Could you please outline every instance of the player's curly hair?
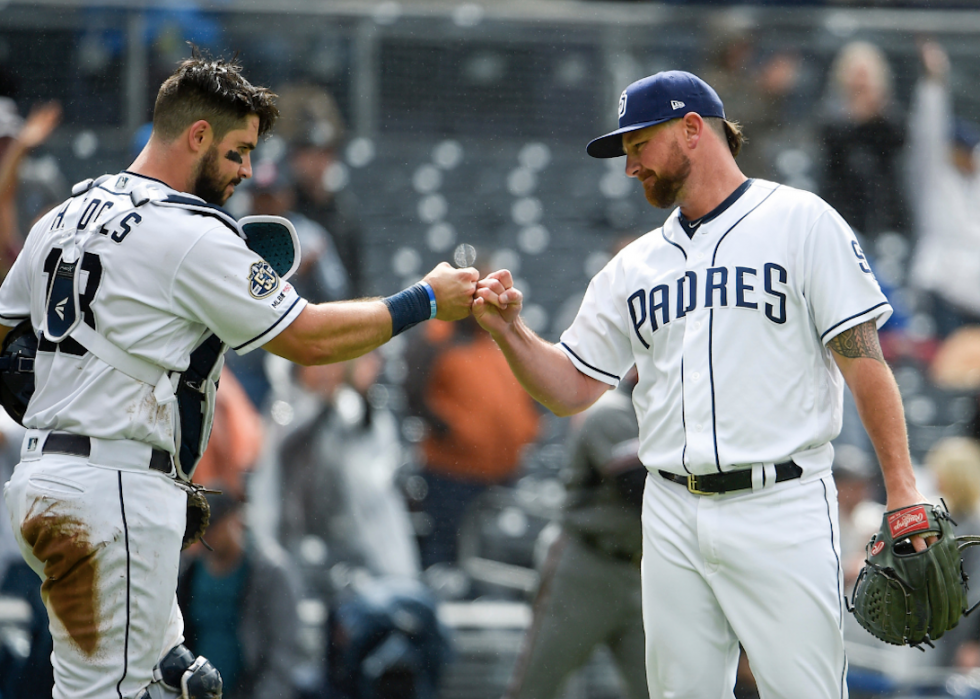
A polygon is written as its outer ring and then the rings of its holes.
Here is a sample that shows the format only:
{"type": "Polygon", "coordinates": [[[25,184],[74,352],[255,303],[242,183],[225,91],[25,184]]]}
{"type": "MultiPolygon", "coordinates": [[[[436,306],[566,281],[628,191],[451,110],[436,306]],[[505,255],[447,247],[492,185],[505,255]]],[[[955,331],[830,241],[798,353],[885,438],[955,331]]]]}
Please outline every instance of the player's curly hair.
{"type": "Polygon", "coordinates": [[[716,133],[725,140],[733,157],[737,157],[741,150],[743,145],[747,139],[745,137],[738,122],[715,117],[710,117],[704,119],[716,133]]]}
{"type": "Polygon", "coordinates": [[[241,74],[241,66],[236,57],[229,60],[212,58],[191,43],[192,57],[181,62],[175,71],[160,87],[154,106],[153,132],[166,142],[172,141],[194,122],[203,119],[210,124],[218,141],[235,128],[241,128],[248,115],[255,114],[259,119],[259,137],[270,132],[279,114],[275,101],[278,96],[267,88],[252,86],[241,74]]]}

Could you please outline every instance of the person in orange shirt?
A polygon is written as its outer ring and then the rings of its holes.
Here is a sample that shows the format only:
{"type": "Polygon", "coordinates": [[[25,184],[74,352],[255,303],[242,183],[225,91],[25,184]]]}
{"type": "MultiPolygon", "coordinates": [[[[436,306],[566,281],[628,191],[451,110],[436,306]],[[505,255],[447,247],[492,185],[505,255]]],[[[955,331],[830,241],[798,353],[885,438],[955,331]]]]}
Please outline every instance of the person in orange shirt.
{"type": "Polygon", "coordinates": [[[420,539],[422,568],[438,563],[456,562],[456,540],[460,523],[470,504],[490,486],[510,482],[520,469],[522,449],[537,438],[540,415],[534,403],[513,376],[503,355],[486,332],[470,318],[458,323],[430,322],[416,333],[406,353],[409,375],[405,385],[409,412],[423,420],[428,428],[420,444],[422,470],[428,489],[423,506],[432,520],[432,530],[420,539]]]}
{"type": "Polygon", "coordinates": [[[213,425],[208,445],[197,467],[194,477],[195,482],[205,485],[221,482],[228,488],[229,494],[237,498],[244,498],[247,474],[255,467],[263,446],[264,430],[262,420],[242,386],[228,367],[223,367],[217,392],[213,425]]]}

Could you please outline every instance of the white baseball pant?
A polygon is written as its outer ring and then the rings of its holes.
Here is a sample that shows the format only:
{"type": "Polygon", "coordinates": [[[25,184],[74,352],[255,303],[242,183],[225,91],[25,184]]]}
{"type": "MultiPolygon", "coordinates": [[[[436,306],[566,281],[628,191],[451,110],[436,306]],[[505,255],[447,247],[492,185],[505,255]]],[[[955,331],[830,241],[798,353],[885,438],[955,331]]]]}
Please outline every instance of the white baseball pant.
{"type": "Polygon", "coordinates": [[[123,440],[92,440],[92,457],[29,453],[26,439],[21,462],[3,491],[22,556],[43,580],[41,588],[53,638],[54,699],[132,698],[152,682],[152,668],[169,649],[183,641],[183,621],[175,596],[181,542],[185,524],[186,495],[164,474],[146,468],[147,446],[123,440]]]}
{"type": "Polygon", "coordinates": [[[642,519],[644,536],[642,566],[643,610],[647,649],[647,677],[651,699],[716,699],[733,696],[740,641],[745,648],[762,699],[846,699],[846,665],[842,628],[844,609],[836,490],[830,474],[810,481],[790,480],[759,490],[709,496],[693,495],[683,486],[651,473],[646,482],[642,519]]]}

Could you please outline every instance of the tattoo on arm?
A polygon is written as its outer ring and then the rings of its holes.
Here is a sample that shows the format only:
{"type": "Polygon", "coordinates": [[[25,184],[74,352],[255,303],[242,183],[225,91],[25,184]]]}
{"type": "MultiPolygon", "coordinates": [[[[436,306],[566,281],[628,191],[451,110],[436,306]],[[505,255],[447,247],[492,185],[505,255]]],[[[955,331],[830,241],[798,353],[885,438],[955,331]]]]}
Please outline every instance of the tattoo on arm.
{"type": "Polygon", "coordinates": [[[875,321],[868,321],[840,333],[828,342],[828,347],[835,352],[843,357],[850,358],[859,358],[863,357],[875,359],[884,363],[882,351],[880,345],[875,321]]]}

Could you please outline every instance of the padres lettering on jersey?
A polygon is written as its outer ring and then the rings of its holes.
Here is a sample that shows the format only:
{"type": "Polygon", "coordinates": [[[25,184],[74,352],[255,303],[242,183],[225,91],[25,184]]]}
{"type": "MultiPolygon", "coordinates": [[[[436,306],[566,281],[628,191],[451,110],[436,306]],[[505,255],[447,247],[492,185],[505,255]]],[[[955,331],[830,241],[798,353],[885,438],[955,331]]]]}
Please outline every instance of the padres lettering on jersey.
{"type": "MultiPolygon", "coordinates": [[[[237,235],[234,220],[195,197],[180,193],[155,180],[126,172],[98,180],[37,222],[0,290],[0,322],[11,326],[29,316],[37,330],[45,317],[56,327],[72,313],[73,300],[63,292],[53,293],[62,270],[77,288],[77,312],[84,323],[130,354],[173,373],[187,370],[191,352],[212,332],[240,354],[269,342],[298,316],[306,304],[289,283],[285,282],[237,235]],[[72,265],[80,265],[77,275],[67,275],[72,265]]],[[[37,388],[24,420],[26,427],[69,431],[108,439],[131,439],[174,452],[174,404],[158,404],[151,387],[106,364],[69,336],[57,343],[42,335],[35,367],[37,388]]]]}
{"type": "Polygon", "coordinates": [[[675,212],[664,225],[626,247],[592,280],[575,321],[561,337],[561,345],[580,372],[614,385],[634,362],[640,377],[633,398],[640,416],[641,459],[649,469],[709,474],[760,462],[779,462],[793,456],[806,472],[828,469],[832,455],[828,444],[841,427],[843,380],[825,344],[841,331],[872,319],[881,325],[892,313],[851,230],[835,211],[815,195],[755,179],[743,195],[715,219],[703,223],[692,239],[686,236],[675,212]],[[800,356],[810,356],[801,372],[800,356]]]}
{"type": "Polygon", "coordinates": [[[787,271],[778,264],[769,262],[763,265],[762,272],[752,267],[709,267],[705,272],[703,280],[699,280],[697,272],[687,271],[672,284],[660,284],[648,290],[642,288],[632,293],[626,300],[634,331],[642,344],[650,347],[641,330],[647,327],[648,335],[671,322],[671,288],[675,289],[675,303],[674,318],[681,318],[703,306],[707,308],[728,308],[730,295],[734,307],[760,310],[772,322],[781,324],[786,322],[786,294],[778,289],[787,282],[787,271]],[[760,275],[763,281],[762,290],[768,299],[761,303],[756,289],[760,275]]]}

